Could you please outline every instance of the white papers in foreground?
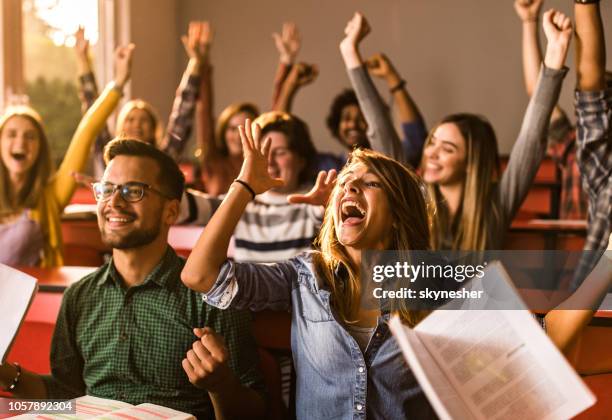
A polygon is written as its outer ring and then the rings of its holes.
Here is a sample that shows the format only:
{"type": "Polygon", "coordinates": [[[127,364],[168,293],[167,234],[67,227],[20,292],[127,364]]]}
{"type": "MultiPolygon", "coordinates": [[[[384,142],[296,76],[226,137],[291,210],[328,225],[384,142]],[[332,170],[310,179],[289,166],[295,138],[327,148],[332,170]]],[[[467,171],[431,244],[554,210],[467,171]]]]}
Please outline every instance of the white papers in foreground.
{"type": "Polygon", "coordinates": [[[0,363],[4,363],[6,357],[32,300],[37,287],[37,280],[31,276],[2,264],[0,264],[0,363]]]}
{"type": "Polygon", "coordinates": [[[25,420],[82,420],[89,419],[93,420],[97,419],[104,420],[158,420],[162,419],[169,420],[195,420],[195,417],[190,414],[179,411],[155,404],[147,403],[140,404],[135,406],[125,402],[114,400],[95,397],[87,395],[87,396],[80,397],[75,400],[76,407],[75,414],[46,414],[42,415],[32,414],[25,414],[13,417],[14,419],[25,420]]]}
{"type": "MultiPolygon", "coordinates": [[[[403,325],[398,317],[393,317],[389,325],[409,365],[435,410],[441,419],[483,419],[510,420],[525,419],[560,420],[572,417],[594,404],[595,398],[573,369],[546,335],[528,310],[448,310],[445,305],[432,313],[413,329],[403,325]]],[[[485,283],[494,280],[496,288],[505,288],[507,293],[514,291],[507,274],[500,263],[493,263],[485,271],[485,283]]]]}

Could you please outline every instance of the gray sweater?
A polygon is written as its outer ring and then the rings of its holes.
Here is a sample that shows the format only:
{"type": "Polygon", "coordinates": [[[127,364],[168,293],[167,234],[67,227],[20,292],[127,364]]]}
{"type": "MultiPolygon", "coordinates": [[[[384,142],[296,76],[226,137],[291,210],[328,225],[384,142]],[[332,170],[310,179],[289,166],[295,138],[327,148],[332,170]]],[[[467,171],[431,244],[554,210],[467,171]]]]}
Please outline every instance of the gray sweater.
{"type": "MultiPolygon", "coordinates": [[[[562,83],[568,69],[555,70],[542,67],[536,88],[527,108],[518,137],[512,149],[507,167],[493,193],[492,200],[488,201],[491,211],[498,209],[495,213],[498,217],[491,226],[487,241],[487,249],[500,249],[506,232],[517,211],[527,195],[546,150],[548,125],[552,111],[558,100],[562,83]]],[[[362,111],[368,124],[368,136],[372,149],[392,157],[401,162],[406,163],[400,142],[390,117],[365,67],[362,66],[348,71],[349,78],[356,93],[362,111]]],[[[443,248],[450,248],[452,244],[452,232],[448,231],[445,236],[443,248]]]]}

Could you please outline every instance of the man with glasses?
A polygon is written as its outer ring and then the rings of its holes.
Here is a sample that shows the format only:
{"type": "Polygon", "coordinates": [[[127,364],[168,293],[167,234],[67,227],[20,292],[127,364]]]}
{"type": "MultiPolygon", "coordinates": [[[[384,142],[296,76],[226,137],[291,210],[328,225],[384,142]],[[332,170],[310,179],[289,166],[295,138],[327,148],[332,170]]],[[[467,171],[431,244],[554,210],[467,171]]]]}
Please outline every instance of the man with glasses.
{"type": "Polygon", "coordinates": [[[87,395],[120,400],[135,404],[150,402],[194,414],[199,418],[253,418],[263,416],[262,382],[258,370],[255,342],[250,332],[250,314],[238,311],[220,311],[207,305],[200,296],[183,285],[180,275],[184,262],[167,243],[169,228],[176,220],[185,180],[175,162],[162,152],[140,141],[121,139],[108,143],[105,154],[107,167],[101,182],[93,184],[97,205],[98,222],[103,241],[113,248],[112,260],[71,287],[65,292],[52,343],[51,356],[52,376],[41,376],[25,371],[13,364],[0,365],[0,387],[12,391],[16,397],[64,399],[87,395]]]}

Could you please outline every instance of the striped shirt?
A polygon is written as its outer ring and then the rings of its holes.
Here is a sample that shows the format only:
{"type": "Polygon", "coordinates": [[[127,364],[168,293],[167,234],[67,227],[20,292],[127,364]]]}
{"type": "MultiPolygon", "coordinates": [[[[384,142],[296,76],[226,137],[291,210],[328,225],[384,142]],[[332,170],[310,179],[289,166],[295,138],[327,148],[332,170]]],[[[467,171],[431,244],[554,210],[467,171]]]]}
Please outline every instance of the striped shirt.
{"type": "MultiPolygon", "coordinates": [[[[259,195],[247,205],[246,209],[238,223],[234,232],[234,260],[242,262],[275,262],[288,259],[310,249],[322,222],[324,211],[324,207],[305,204],[291,204],[287,202],[287,195],[267,192],[259,195]]],[[[212,196],[193,190],[189,190],[181,202],[181,210],[179,218],[179,224],[187,224],[206,225],[224,198],[212,196]]]]}

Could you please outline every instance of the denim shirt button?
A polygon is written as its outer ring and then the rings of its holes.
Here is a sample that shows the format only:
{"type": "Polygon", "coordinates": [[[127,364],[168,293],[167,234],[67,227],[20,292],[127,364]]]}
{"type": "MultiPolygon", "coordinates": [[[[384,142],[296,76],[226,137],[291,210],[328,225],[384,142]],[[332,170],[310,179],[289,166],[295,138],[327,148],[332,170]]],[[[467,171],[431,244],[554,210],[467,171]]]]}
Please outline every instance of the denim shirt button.
{"type": "Polygon", "coordinates": [[[357,404],[356,407],[357,410],[360,411],[364,408],[363,407],[361,404],[357,404]]]}
{"type": "Polygon", "coordinates": [[[359,373],[363,373],[364,372],[364,368],[363,367],[359,367],[358,371],[359,373]]]}

